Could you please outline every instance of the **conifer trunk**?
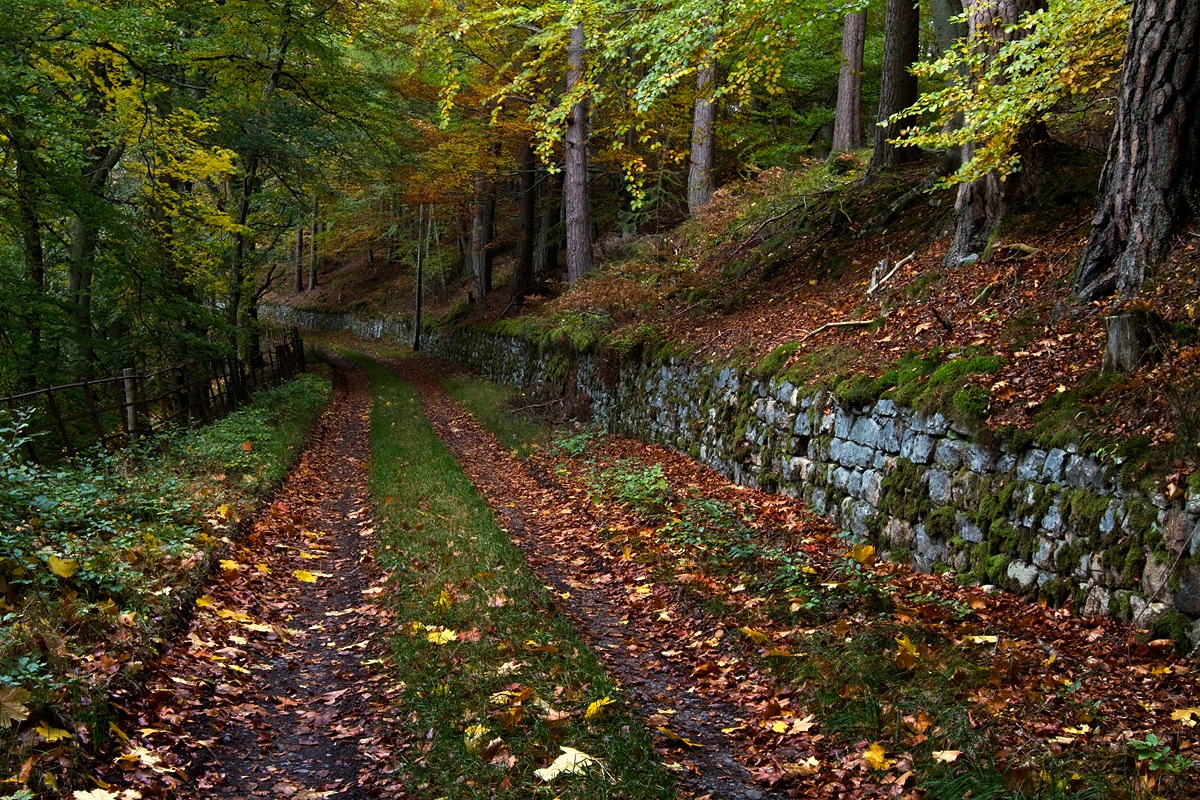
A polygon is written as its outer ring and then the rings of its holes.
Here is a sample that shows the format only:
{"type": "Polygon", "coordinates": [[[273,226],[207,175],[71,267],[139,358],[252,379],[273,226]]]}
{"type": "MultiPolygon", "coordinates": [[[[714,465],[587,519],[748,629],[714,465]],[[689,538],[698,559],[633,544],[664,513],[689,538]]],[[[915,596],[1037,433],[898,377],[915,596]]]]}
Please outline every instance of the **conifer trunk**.
{"type": "Polygon", "coordinates": [[[714,188],[715,133],[716,105],[711,97],[715,81],[716,69],[711,54],[706,54],[705,59],[697,73],[696,92],[689,159],[688,192],[687,198],[689,213],[695,214],[712,200],[714,188]]]}
{"type": "Polygon", "coordinates": [[[866,11],[849,12],[844,20],[839,81],[831,152],[858,149],[862,141],[861,95],[866,26],[866,11]]]}
{"type": "Polygon", "coordinates": [[[1197,0],[1134,0],[1132,10],[1114,131],[1101,181],[1099,204],[1085,251],[1077,270],[1075,284],[1079,300],[1087,301],[1116,292],[1126,296],[1134,294],[1148,273],[1166,257],[1173,233],[1196,209],[1188,204],[1200,195],[1200,10],[1197,0]]]}
{"type": "Polygon", "coordinates": [[[897,137],[906,124],[903,120],[889,122],[891,117],[912,105],[917,99],[917,78],[909,71],[919,56],[919,8],[913,0],[888,0],[886,13],[884,54],[878,118],[879,125],[875,129],[871,171],[907,163],[919,156],[919,150],[911,147],[898,147],[889,141],[897,137]]]}
{"type": "MultiPolygon", "coordinates": [[[[588,102],[581,98],[574,103],[570,111],[565,139],[564,197],[566,214],[567,268],[568,283],[573,284],[593,269],[588,197],[587,150],[588,102]]],[[[585,45],[584,26],[580,23],[572,28],[568,47],[567,92],[571,94],[583,78],[585,45]]]]}
{"type": "Polygon", "coordinates": [[[535,183],[537,164],[532,142],[524,141],[521,145],[519,157],[518,208],[518,227],[514,263],[514,271],[512,293],[513,297],[524,297],[529,291],[533,282],[534,258],[534,246],[536,234],[536,196],[535,183]]]}

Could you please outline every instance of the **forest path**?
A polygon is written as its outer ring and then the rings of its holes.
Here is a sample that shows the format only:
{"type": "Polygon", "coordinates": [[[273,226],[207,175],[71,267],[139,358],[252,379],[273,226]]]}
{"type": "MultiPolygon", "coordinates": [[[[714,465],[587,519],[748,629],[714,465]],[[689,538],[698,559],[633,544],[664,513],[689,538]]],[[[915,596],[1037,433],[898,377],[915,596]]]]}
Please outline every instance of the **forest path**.
{"type": "Polygon", "coordinates": [[[332,797],[349,800],[390,795],[399,790],[388,783],[388,735],[379,724],[383,676],[363,666],[382,650],[377,638],[388,613],[371,601],[382,593],[373,559],[374,529],[366,488],[371,393],[364,371],[341,359],[334,359],[334,395],[298,464],[274,498],[244,530],[201,599],[189,629],[163,652],[138,696],[118,700],[129,712],[119,724],[130,740],[105,781],[142,792],[140,796],[181,798],[332,797]]]}
{"type": "Polygon", "coordinates": [[[596,651],[609,673],[620,681],[649,728],[657,730],[656,741],[663,761],[677,770],[682,796],[757,800],[766,790],[742,763],[746,751],[720,729],[748,728],[747,721],[757,717],[752,705],[770,702],[776,693],[769,678],[750,666],[723,633],[726,627],[681,593],[660,602],[650,594],[643,569],[607,548],[605,532],[609,524],[578,484],[561,480],[534,462],[513,456],[441,387],[437,377],[445,374],[445,365],[422,357],[384,362],[419,392],[428,421],[498,516],[499,521],[545,583],[558,594],[563,609],[583,639],[596,651]],[[741,666],[738,692],[729,692],[728,678],[741,666]]]}

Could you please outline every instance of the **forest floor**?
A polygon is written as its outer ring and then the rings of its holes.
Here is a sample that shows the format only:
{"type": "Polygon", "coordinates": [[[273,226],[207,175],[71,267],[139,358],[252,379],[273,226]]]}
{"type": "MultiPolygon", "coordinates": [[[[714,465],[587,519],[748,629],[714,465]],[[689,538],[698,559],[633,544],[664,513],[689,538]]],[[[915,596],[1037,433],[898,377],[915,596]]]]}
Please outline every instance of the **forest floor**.
{"type": "MultiPolygon", "coordinates": [[[[683,797],[1195,797],[1200,795],[1194,756],[1200,746],[1200,681],[1193,662],[1174,657],[1170,642],[1151,642],[1110,619],[1083,619],[1004,594],[876,562],[870,547],[850,547],[829,524],[791,499],[741,488],[675,452],[582,429],[523,458],[497,441],[438,384],[447,366],[419,358],[388,362],[419,391],[425,416],[495,512],[496,518],[622,691],[616,699],[651,731],[662,765],[675,773],[683,797]]],[[[415,786],[407,777],[436,733],[414,727],[399,699],[412,664],[395,663],[385,638],[413,625],[389,605],[403,570],[379,567],[376,531],[382,502],[366,491],[368,390],[361,370],[341,364],[335,399],[306,455],[276,499],[248,529],[199,603],[192,626],[151,669],[146,690],[122,700],[121,747],[95,791],[75,793],[77,798],[190,797],[474,797],[483,774],[503,773],[504,796],[610,796],[602,784],[591,794],[541,786],[532,774],[551,765],[557,751],[549,745],[535,761],[481,757],[456,729],[455,772],[415,786]]],[[[552,731],[561,718],[586,715],[530,703],[524,726],[552,731]]],[[[467,588],[417,586],[446,598],[467,588]]],[[[495,669],[453,658],[455,671],[495,669]]],[[[480,627],[472,636],[490,638],[504,634],[480,627]]],[[[538,602],[511,596],[514,606],[538,602]]]]}

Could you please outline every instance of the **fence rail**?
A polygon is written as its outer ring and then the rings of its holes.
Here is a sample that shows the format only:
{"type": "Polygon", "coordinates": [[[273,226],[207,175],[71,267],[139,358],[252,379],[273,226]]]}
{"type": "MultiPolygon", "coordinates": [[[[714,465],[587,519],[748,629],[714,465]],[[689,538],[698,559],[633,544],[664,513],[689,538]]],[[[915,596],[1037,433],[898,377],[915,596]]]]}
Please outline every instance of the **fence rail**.
{"type": "Polygon", "coordinates": [[[254,390],[284,382],[305,371],[303,342],[296,328],[281,337],[269,336],[257,357],[244,360],[230,357],[204,359],[144,374],[128,368],[120,375],[30,391],[0,398],[0,407],[25,420],[24,433],[32,438],[25,445],[28,456],[35,461],[50,461],[95,445],[114,447],[170,427],[204,424],[219,419],[247,401],[254,390]]]}

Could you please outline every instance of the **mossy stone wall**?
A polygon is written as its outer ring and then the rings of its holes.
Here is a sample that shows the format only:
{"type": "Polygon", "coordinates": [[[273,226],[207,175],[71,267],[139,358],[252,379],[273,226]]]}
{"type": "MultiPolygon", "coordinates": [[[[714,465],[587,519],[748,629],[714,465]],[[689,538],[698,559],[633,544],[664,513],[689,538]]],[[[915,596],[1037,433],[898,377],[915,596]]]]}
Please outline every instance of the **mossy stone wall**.
{"type": "MultiPolygon", "coordinates": [[[[1200,631],[1200,493],[1171,502],[1161,494],[1150,495],[1120,482],[1120,461],[1071,447],[1045,448],[987,441],[979,432],[936,413],[927,415],[884,398],[853,406],[823,390],[812,391],[779,378],[763,378],[732,366],[679,359],[650,363],[591,353],[542,352],[528,341],[465,328],[430,331],[424,339],[429,352],[520,388],[574,381],[573,389],[590,397],[592,417],[609,431],[677,448],[744,485],[801,497],[817,512],[877,546],[886,555],[929,571],[953,569],[961,579],[996,585],[1072,606],[1085,615],[1109,613],[1198,643],[1200,631]]],[[[411,342],[411,329],[405,321],[269,309],[265,316],[319,330],[347,330],[365,338],[411,342]]]]}

